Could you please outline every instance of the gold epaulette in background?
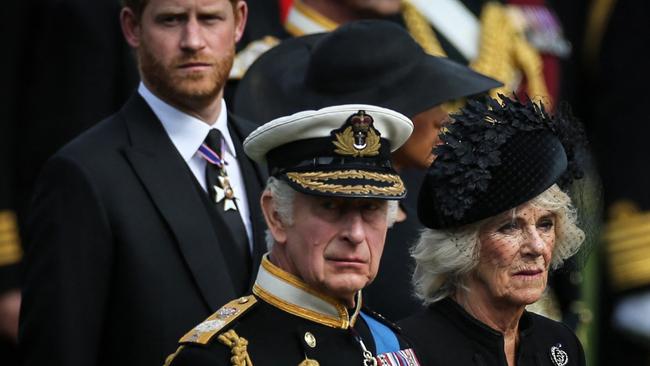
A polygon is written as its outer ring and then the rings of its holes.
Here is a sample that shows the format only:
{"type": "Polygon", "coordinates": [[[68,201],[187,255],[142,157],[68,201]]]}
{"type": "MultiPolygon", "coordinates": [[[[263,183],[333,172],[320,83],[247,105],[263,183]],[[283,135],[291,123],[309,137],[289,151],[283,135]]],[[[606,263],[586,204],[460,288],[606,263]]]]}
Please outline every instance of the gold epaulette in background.
{"type": "Polygon", "coordinates": [[[610,219],[606,226],[604,236],[608,263],[612,284],[615,290],[622,291],[650,285],[650,211],[641,212],[633,202],[618,202],[610,207],[610,219]]]}
{"type": "Polygon", "coordinates": [[[241,316],[257,303],[256,298],[252,295],[248,295],[235,300],[231,301],[222,307],[216,312],[191,330],[180,339],[179,343],[184,344],[188,343],[203,344],[208,344],[214,336],[227,327],[233,321],[241,316]]]}
{"type": "MultiPolygon", "coordinates": [[[[521,79],[521,73],[525,76],[527,83],[526,93],[535,101],[542,101],[549,107],[553,102],[550,97],[543,74],[543,62],[541,56],[528,42],[525,35],[516,28],[504,5],[495,1],[489,1],[483,6],[480,17],[480,26],[481,30],[479,52],[477,57],[470,61],[469,67],[476,71],[502,82],[505,86],[490,90],[490,95],[496,98],[499,93],[509,95],[516,90],[521,79]]],[[[425,18],[411,2],[405,1],[403,5],[403,16],[406,27],[414,38],[426,52],[432,55],[446,57],[438,39],[425,18]]],[[[462,103],[447,104],[446,109],[453,112],[462,106],[462,103]]]]}
{"type": "Polygon", "coordinates": [[[16,218],[15,214],[11,211],[5,210],[7,211],[0,211],[0,266],[5,266],[17,263],[22,259],[22,252],[16,218]]]}
{"type": "Polygon", "coordinates": [[[234,59],[229,76],[229,80],[240,80],[248,70],[253,63],[264,53],[279,44],[280,40],[274,36],[267,36],[249,43],[245,48],[237,53],[234,59]]]}

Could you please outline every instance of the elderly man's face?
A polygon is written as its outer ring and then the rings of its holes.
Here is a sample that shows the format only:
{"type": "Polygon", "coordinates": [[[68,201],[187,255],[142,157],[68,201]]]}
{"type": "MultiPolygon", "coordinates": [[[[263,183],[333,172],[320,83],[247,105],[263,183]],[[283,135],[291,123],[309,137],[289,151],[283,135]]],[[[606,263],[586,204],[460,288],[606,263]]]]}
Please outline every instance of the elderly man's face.
{"type": "Polygon", "coordinates": [[[376,275],[384,245],[387,227],[387,201],[372,199],[350,199],[312,196],[296,193],[293,209],[294,223],[285,229],[286,239],[283,243],[276,243],[283,247],[286,264],[284,269],[300,278],[309,285],[335,298],[350,301],[356,292],[371,282],[376,275]]]}
{"type": "Polygon", "coordinates": [[[480,247],[479,264],[474,274],[470,280],[470,291],[476,291],[495,304],[507,304],[517,306],[525,306],[538,300],[541,296],[546,287],[548,272],[556,239],[555,216],[552,212],[535,207],[529,204],[525,204],[517,208],[515,215],[510,212],[498,216],[481,229],[479,233],[480,247]]]}
{"type": "Polygon", "coordinates": [[[141,19],[137,19],[127,8],[123,11],[122,22],[126,37],[131,46],[136,48],[143,80],[155,93],[173,104],[182,105],[213,101],[220,96],[233,63],[235,46],[243,31],[246,15],[246,6],[244,2],[238,2],[233,6],[229,0],[150,0],[144,9],[141,19]]]}

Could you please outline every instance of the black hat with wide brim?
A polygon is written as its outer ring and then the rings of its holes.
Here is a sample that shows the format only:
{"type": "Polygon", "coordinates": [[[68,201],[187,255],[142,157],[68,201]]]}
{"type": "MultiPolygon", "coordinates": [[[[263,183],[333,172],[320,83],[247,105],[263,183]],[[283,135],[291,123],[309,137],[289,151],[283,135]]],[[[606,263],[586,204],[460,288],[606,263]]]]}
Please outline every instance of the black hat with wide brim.
{"type": "Polygon", "coordinates": [[[264,54],[253,64],[239,84],[234,99],[234,111],[241,116],[260,123],[303,110],[321,108],[333,105],[356,103],[371,104],[394,110],[411,117],[448,101],[479,94],[503,85],[497,81],[476,72],[463,65],[447,59],[426,54],[405,29],[391,22],[376,20],[365,20],[348,23],[329,33],[322,33],[285,40],[279,45],[264,54]]]}

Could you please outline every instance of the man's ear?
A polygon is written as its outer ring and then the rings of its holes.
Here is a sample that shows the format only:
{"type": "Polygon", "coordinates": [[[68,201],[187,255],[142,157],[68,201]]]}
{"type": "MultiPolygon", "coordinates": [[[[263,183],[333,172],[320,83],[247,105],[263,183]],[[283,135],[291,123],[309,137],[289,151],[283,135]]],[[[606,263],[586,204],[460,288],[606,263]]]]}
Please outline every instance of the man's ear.
{"type": "Polygon", "coordinates": [[[140,44],[140,20],[136,15],[131,8],[123,7],[120,13],[120,21],[123,34],[128,44],[133,48],[137,48],[140,44]]]}
{"type": "Polygon", "coordinates": [[[238,42],[242,37],[246,26],[248,13],[248,9],[246,1],[240,0],[235,3],[233,10],[235,18],[235,42],[238,42]]]}
{"type": "Polygon", "coordinates": [[[275,208],[275,203],[272,194],[267,190],[265,190],[260,199],[262,211],[268,228],[277,244],[282,244],[286,242],[286,224],[282,220],[275,208]]]}

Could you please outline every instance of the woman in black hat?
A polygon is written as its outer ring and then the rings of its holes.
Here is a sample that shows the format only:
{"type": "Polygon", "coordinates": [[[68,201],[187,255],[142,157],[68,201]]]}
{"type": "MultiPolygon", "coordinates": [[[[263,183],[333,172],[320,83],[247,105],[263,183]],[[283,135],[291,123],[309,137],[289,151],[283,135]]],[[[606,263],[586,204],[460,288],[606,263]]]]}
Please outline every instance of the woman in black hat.
{"type": "Polygon", "coordinates": [[[580,249],[586,235],[577,225],[577,213],[568,194],[561,190],[582,174],[575,160],[576,144],[584,139],[576,122],[559,114],[551,118],[538,104],[508,99],[502,96],[503,104],[491,99],[488,104],[470,103],[457,115],[441,137],[444,143],[436,149],[437,158],[428,171],[418,199],[418,215],[425,227],[412,253],[417,265],[413,280],[417,294],[429,308],[401,322],[403,330],[414,342],[422,363],[426,365],[584,365],[585,361],[581,344],[569,328],[560,323],[526,311],[525,307],[539,300],[546,287],[549,271],[558,267],[580,249]]]}

